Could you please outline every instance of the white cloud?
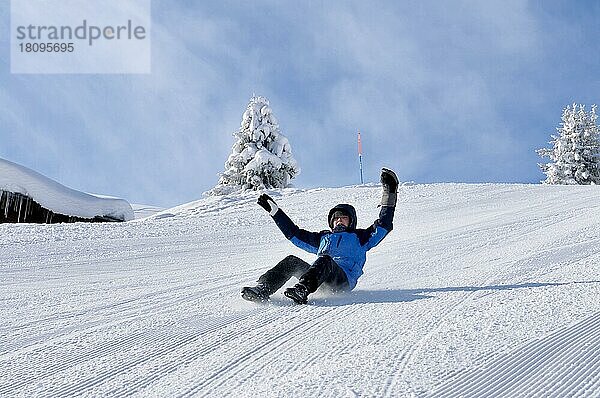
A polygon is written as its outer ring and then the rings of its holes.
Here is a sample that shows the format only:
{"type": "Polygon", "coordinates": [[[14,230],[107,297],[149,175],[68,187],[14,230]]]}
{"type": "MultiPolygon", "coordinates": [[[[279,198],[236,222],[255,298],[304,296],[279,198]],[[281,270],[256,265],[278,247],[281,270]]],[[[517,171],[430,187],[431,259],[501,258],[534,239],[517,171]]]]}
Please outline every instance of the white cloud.
{"type": "Polygon", "coordinates": [[[0,104],[4,108],[0,117],[15,129],[8,138],[17,158],[31,164],[33,159],[44,167],[61,162],[63,183],[82,189],[122,195],[131,200],[172,205],[197,198],[215,184],[234,140],[229,133],[236,130],[251,93],[268,96],[303,170],[298,182],[305,186],[356,183],[356,129],[364,131],[365,166],[371,180],[375,180],[382,164],[398,168],[402,178],[421,180],[476,178],[504,178],[494,167],[500,162],[513,159],[521,133],[506,113],[518,96],[526,105],[538,100],[540,93],[530,88],[515,94],[514,89],[536,78],[545,36],[538,19],[525,1],[485,2],[464,0],[442,5],[432,2],[336,2],[177,3],[153,1],[152,42],[152,75],[122,76],[12,76],[3,71],[0,104]],[[335,152],[338,147],[345,150],[344,157],[335,152]],[[120,186],[110,186],[117,175],[120,186]],[[475,174],[476,165],[485,172],[475,174]]]}

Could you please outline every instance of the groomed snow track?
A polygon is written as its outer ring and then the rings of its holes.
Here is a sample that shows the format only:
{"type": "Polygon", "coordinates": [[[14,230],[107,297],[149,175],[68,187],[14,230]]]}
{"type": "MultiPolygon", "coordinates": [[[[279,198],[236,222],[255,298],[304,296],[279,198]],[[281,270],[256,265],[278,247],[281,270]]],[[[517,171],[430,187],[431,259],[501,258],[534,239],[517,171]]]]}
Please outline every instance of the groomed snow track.
{"type": "Polygon", "coordinates": [[[561,329],[541,339],[532,341],[521,347],[474,369],[463,372],[458,376],[447,381],[426,397],[537,397],[594,397],[600,395],[600,312],[570,326],[561,329]]]}
{"type": "MultiPolygon", "coordinates": [[[[365,274],[353,294],[333,296],[318,291],[305,307],[293,305],[278,292],[268,305],[243,302],[238,291],[287,254],[313,259],[287,242],[256,201],[256,194],[204,199],[142,219],[120,224],[0,225],[0,397],[248,397],[252,396],[523,397],[599,397],[600,293],[600,190],[596,187],[441,184],[401,187],[394,232],[369,254],[365,274]]],[[[326,227],[325,214],[335,203],[355,203],[361,227],[376,219],[381,188],[374,186],[270,192],[283,209],[301,226],[315,231],[326,227]]]]}

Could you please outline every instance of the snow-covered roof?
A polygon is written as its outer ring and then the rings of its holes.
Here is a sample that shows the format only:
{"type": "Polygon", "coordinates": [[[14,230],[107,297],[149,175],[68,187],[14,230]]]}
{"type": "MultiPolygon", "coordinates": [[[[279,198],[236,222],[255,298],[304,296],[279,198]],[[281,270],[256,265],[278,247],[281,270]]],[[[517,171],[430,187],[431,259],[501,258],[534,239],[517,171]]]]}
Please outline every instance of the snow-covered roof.
{"type": "Polygon", "coordinates": [[[45,208],[55,213],[85,218],[93,218],[97,216],[105,216],[126,221],[134,219],[134,215],[131,205],[123,199],[93,195],[68,188],[32,170],[4,159],[0,159],[0,190],[23,194],[30,197],[45,208]]]}

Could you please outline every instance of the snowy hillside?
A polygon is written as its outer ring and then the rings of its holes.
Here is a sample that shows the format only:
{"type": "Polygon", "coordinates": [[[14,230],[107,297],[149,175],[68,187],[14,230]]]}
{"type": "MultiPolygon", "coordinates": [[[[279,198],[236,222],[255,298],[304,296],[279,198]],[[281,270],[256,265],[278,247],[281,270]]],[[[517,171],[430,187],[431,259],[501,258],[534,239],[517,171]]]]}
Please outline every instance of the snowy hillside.
{"type": "MultiPolygon", "coordinates": [[[[293,305],[278,292],[268,306],[251,304],[240,299],[239,288],[252,283],[262,272],[290,253],[308,260],[314,258],[286,241],[265,211],[255,204],[257,193],[239,197],[213,197],[121,224],[0,225],[0,397],[122,396],[185,397],[259,396],[518,397],[600,396],[600,188],[592,186],[554,186],[438,184],[401,187],[394,231],[368,256],[365,272],[354,293],[332,297],[319,292],[304,306],[293,305]]],[[[356,204],[360,228],[368,225],[378,216],[379,186],[289,191],[271,194],[297,224],[311,230],[325,229],[327,210],[339,201],[356,204]]]]}

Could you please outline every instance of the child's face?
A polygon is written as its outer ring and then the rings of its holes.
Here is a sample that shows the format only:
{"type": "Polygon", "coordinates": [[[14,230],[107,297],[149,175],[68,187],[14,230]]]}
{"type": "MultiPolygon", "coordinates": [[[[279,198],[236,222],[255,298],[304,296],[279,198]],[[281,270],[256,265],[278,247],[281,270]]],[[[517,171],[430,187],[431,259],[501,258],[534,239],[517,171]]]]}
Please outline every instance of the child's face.
{"type": "Polygon", "coordinates": [[[340,224],[346,227],[348,227],[350,222],[350,220],[349,216],[343,215],[332,218],[334,219],[333,220],[333,224],[334,228],[340,224]]]}

